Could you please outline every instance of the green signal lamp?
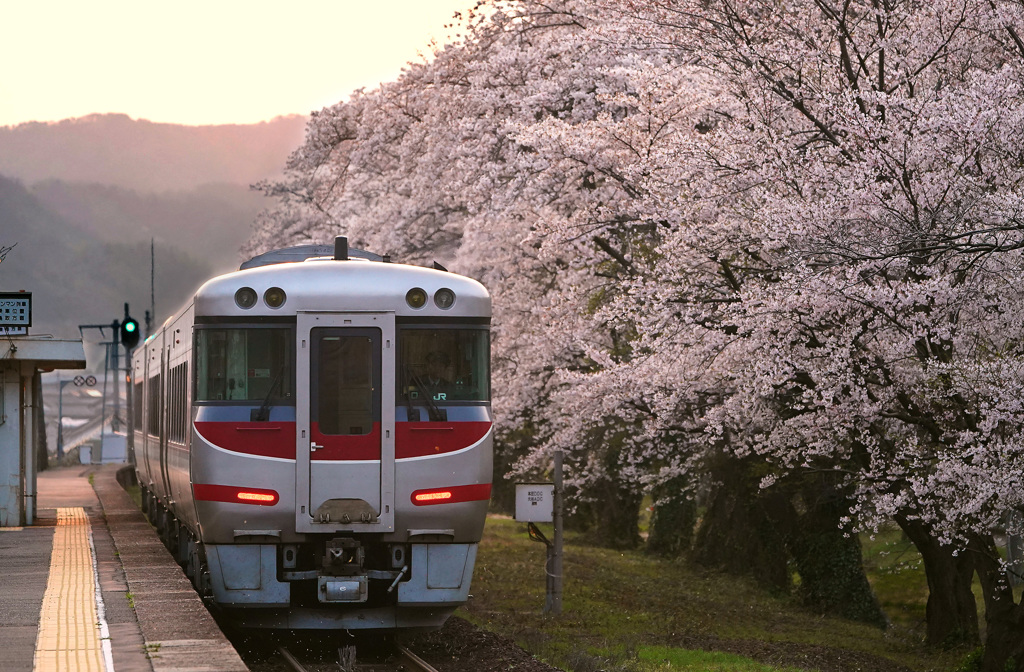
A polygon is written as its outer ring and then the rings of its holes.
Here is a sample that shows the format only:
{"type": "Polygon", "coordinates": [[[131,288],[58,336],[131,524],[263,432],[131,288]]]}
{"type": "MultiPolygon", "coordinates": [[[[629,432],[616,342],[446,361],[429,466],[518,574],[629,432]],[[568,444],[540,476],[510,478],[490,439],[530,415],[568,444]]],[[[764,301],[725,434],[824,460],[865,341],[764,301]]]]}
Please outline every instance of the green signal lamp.
{"type": "Polygon", "coordinates": [[[132,350],[137,346],[140,339],[140,335],[138,322],[132,318],[128,317],[122,323],[120,327],[120,339],[123,346],[128,350],[132,350]]]}

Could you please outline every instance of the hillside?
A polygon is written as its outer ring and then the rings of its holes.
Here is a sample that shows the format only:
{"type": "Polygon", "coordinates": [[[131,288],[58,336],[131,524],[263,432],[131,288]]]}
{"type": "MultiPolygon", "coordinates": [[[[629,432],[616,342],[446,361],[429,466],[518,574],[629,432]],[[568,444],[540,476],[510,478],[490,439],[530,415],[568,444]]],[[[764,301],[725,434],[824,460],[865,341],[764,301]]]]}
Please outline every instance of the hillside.
{"type": "Polygon", "coordinates": [[[223,183],[204,185],[188,191],[145,193],[112,185],[73,183],[55,180],[48,180],[31,186],[28,190],[41,206],[77,229],[108,243],[136,244],[156,240],[157,245],[179,247],[218,273],[236,269],[240,261],[238,250],[249,234],[254,217],[268,204],[263,195],[243,185],[223,183]]]}
{"type": "Polygon", "coordinates": [[[289,154],[302,142],[306,119],[296,115],[258,124],[191,127],[129,119],[126,115],[92,115],[53,123],[29,123],[0,128],[0,245],[17,244],[0,267],[0,291],[25,289],[34,293],[35,307],[33,332],[76,338],[78,324],[108,322],[121,316],[124,301],[130,302],[139,320],[150,303],[150,241],[155,240],[156,274],[156,321],[163,322],[208,276],[235,269],[256,215],[269,204],[249,185],[281,174],[289,154]]]}
{"type": "Polygon", "coordinates": [[[245,185],[280,174],[288,155],[303,141],[306,118],[301,116],[280,117],[269,122],[248,125],[186,126],[134,120],[124,114],[94,115],[52,123],[34,122],[0,128],[0,174],[19,179],[28,184],[50,179],[72,182],[98,183],[145,191],[159,192],[192,189],[208,183],[229,183],[245,185]]]}
{"type": "MultiPolygon", "coordinates": [[[[78,324],[105,323],[122,318],[124,301],[131,304],[133,314],[141,320],[150,303],[150,247],[148,241],[132,244],[108,242],[74,225],[46,207],[19,182],[0,177],[0,246],[16,244],[0,265],[0,291],[26,290],[33,293],[33,334],[48,334],[68,338],[79,337],[78,324]]],[[[183,302],[212,271],[208,265],[168,244],[159,244],[156,249],[156,303],[158,319],[163,319],[183,302]]]]}

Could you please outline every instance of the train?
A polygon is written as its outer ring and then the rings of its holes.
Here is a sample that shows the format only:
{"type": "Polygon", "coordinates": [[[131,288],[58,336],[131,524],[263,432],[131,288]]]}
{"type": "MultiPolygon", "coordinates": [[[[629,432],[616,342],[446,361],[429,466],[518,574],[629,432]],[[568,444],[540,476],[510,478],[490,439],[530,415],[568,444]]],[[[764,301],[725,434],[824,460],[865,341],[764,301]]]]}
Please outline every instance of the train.
{"type": "Polygon", "coordinates": [[[490,364],[491,297],[479,282],[443,269],[395,263],[390,258],[351,248],[341,235],[332,245],[303,245],[266,252],[201,285],[190,302],[132,351],[130,442],[143,509],[198,592],[244,627],[304,630],[405,631],[437,629],[467,599],[491,492],[493,457],[490,364]]]}

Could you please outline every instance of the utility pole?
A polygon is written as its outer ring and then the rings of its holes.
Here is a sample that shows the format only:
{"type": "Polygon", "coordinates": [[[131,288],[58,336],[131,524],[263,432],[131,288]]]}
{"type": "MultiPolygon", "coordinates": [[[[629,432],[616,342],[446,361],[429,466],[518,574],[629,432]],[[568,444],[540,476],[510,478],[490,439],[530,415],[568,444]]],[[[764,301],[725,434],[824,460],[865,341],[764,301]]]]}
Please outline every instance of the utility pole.
{"type": "Polygon", "coordinates": [[[147,339],[152,334],[150,321],[156,317],[155,308],[155,239],[151,237],[151,283],[150,310],[146,312],[146,335],[147,339]]]}
{"type": "Polygon", "coordinates": [[[545,612],[557,615],[561,614],[562,608],[563,564],[563,456],[562,450],[556,450],[553,457],[553,482],[554,486],[553,499],[553,514],[554,534],[553,543],[550,551],[549,570],[551,578],[549,592],[547,597],[545,612]]]}
{"type": "MultiPolygon", "coordinates": [[[[93,463],[102,462],[105,445],[104,434],[102,428],[105,417],[107,399],[106,387],[110,372],[113,371],[113,410],[110,428],[112,433],[118,432],[121,428],[120,380],[122,373],[120,363],[120,345],[124,346],[126,350],[125,362],[130,362],[130,352],[137,345],[140,336],[138,322],[129,316],[129,305],[124,303],[124,321],[115,320],[109,324],[99,324],[79,325],[80,333],[85,329],[99,329],[102,337],[104,328],[111,328],[113,332],[112,340],[103,344],[107,346],[107,353],[104,380],[103,409],[101,413],[101,433],[99,459],[94,456],[93,463]]],[[[130,376],[126,381],[129,398],[128,413],[132,414],[130,376]]],[[[126,451],[129,432],[131,419],[129,418],[126,428],[126,451]]]]}
{"type": "Polygon", "coordinates": [[[113,332],[113,341],[111,347],[111,368],[114,372],[113,385],[113,395],[114,403],[113,414],[111,424],[111,431],[115,433],[120,429],[120,389],[119,385],[120,371],[119,363],[120,329],[120,321],[114,320],[111,325],[113,332]]]}

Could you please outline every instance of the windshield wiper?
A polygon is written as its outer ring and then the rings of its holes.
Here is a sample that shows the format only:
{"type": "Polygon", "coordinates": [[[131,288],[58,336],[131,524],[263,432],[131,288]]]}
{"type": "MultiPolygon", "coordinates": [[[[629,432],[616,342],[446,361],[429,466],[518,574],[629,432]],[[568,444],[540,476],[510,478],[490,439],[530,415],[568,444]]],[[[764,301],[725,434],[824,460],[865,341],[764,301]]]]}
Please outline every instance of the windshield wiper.
{"type": "Polygon", "coordinates": [[[251,409],[250,420],[256,422],[264,422],[269,421],[270,411],[270,400],[277,385],[278,386],[286,366],[282,365],[273,380],[266,396],[259,409],[251,409]]]}
{"type": "MultiPolygon", "coordinates": [[[[405,404],[407,409],[407,420],[411,422],[419,421],[419,410],[413,406],[410,388],[407,384],[403,390],[403,396],[405,400],[405,404]]],[[[411,379],[411,375],[406,366],[405,371],[406,378],[411,379]]]]}
{"type": "Polygon", "coordinates": [[[420,376],[415,375],[411,375],[410,379],[421,393],[427,406],[429,419],[436,422],[443,421],[447,421],[447,413],[446,409],[440,409],[434,401],[431,392],[436,389],[435,387],[425,384],[420,376]]]}

